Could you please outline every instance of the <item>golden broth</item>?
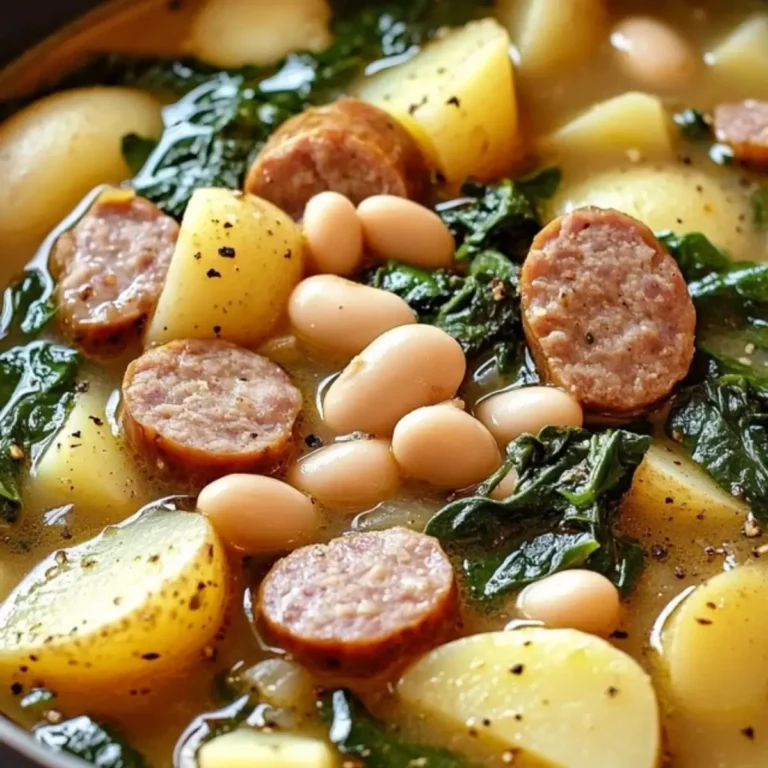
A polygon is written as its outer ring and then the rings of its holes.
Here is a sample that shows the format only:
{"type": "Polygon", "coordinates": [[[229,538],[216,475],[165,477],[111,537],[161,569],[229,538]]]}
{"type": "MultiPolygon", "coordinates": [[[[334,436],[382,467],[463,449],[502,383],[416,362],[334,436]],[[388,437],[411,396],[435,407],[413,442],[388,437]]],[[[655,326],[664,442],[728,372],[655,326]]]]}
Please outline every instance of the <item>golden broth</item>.
{"type": "MultiPolygon", "coordinates": [[[[645,574],[625,606],[615,644],[657,675],[651,643],[653,629],[665,607],[680,593],[728,567],[752,558],[753,542],[742,537],[738,521],[686,526],[659,510],[658,524],[650,524],[638,534],[647,553],[645,574]]],[[[96,50],[173,55],[183,54],[186,32],[200,1],[186,0],[173,4],[164,1],[140,0],[107,5],[34,49],[0,75],[0,96],[27,92],[51,81],[96,50]]],[[[271,654],[261,646],[241,601],[244,592],[247,606],[249,591],[236,589],[229,626],[213,660],[202,660],[150,705],[163,715],[157,718],[151,708],[127,713],[119,722],[130,741],[147,756],[155,768],[170,768],[175,744],[187,725],[197,716],[220,706],[213,696],[213,677],[240,662],[251,664],[271,654]]],[[[593,103],[637,88],[612,62],[608,40],[594,60],[555,79],[518,79],[520,107],[530,139],[534,140],[593,103]]],[[[4,598],[35,564],[52,551],[81,542],[97,534],[108,521],[73,509],[52,513],[49,507],[29,505],[17,526],[0,525],[0,598],[4,598]]],[[[700,51],[707,51],[751,11],[766,6],[750,0],[714,1],[692,5],[681,0],[614,2],[614,17],[630,12],[656,16],[678,27],[700,51]]],[[[405,523],[419,529],[441,504],[440,496],[418,485],[409,485],[399,497],[365,513],[350,514],[348,510],[328,510],[321,538],[326,540],[351,527],[369,529],[405,523]]],[[[299,445],[306,452],[305,438],[312,434],[330,442],[316,409],[318,389],[340,366],[305,351],[291,337],[279,335],[269,345],[268,354],[287,369],[304,394],[306,403],[299,445]]],[[[717,82],[704,67],[693,86],[663,95],[669,107],[711,107],[722,98],[746,97],[717,82]]],[[[700,148],[692,145],[676,160],[682,166],[699,168],[735,195],[744,195],[743,172],[713,165],[700,148]]],[[[122,359],[101,367],[89,363],[82,373],[92,386],[118,390],[127,360],[122,359]]],[[[512,600],[506,610],[489,615],[466,613],[466,633],[501,628],[516,617],[512,600]]],[[[147,487],[122,510],[126,517],[151,499],[188,491],[147,476],[147,487]]],[[[372,707],[397,720],[403,719],[386,698],[386,688],[378,687],[365,692],[372,707]]],[[[0,709],[14,719],[31,725],[28,715],[20,710],[17,699],[4,689],[0,693],[0,709]]],[[[4,254],[0,278],[5,280],[21,270],[32,253],[4,254]]],[[[466,386],[465,398],[471,404],[498,385],[493,379],[466,386]]],[[[446,735],[432,732],[426,723],[405,723],[420,737],[443,742],[446,735]]],[[[766,242],[755,236],[753,258],[767,258],[766,242]]],[[[594,161],[586,159],[583,167],[568,168],[574,176],[595,171],[594,161]]],[[[487,754],[468,738],[458,737],[461,747],[487,754]]],[[[696,733],[678,733],[677,744],[696,739],[696,733]]],[[[258,564],[245,570],[243,584],[260,569],[258,564]]],[[[498,753],[485,764],[503,764],[498,753]]],[[[618,167],[634,167],[629,158],[618,167]]]]}

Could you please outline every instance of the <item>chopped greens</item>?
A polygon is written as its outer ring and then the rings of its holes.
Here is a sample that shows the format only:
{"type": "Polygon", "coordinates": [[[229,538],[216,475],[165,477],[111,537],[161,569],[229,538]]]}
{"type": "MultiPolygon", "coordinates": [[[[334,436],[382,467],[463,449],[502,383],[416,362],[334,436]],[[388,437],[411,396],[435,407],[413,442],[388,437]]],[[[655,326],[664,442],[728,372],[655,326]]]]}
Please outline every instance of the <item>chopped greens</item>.
{"type": "Polygon", "coordinates": [[[676,260],[686,281],[696,280],[710,273],[729,269],[734,265],[728,255],[711,243],[706,236],[701,233],[690,233],[682,235],[678,235],[666,229],[656,235],[676,260]]]}
{"type": "Polygon", "coordinates": [[[726,491],[747,502],[756,518],[763,524],[768,524],[768,501],[765,490],[768,486],[768,392],[757,387],[745,378],[737,376],[722,376],[688,388],[681,393],[676,400],[666,426],[669,435],[684,446],[694,461],[701,465],[726,491]]]}
{"type": "Polygon", "coordinates": [[[462,188],[460,198],[438,205],[438,213],[454,235],[457,247],[456,256],[458,260],[470,259],[484,252],[498,252],[509,258],[521,261],[527,253],[532,239],[542,226],[537,207],[539,202],[552,196],[556,190],[561,178],[560,171],[554,167],[529,178],[517,181],[505,179],[495,184],[487,185],[470,180],[462,188]]]}
{"type": "Polygon", "coordinates": [[[347,690],[337,690],[323,695],[319,703],[320,715],[329,730],[329,738],[342,754],[357,758],[365,768],[404,768],[409,765],[421,768],[472,768],[467,759],[444,748],[416,744],[402,741],[398,734],[388,730],[371,717],[358,700],[347,690]]]}
{"type": "Polygon", "coordinates": [[[753,223],[758,230],[768,230],[768,185],[762,185],[752,192],[750,199],[753,217],[753,223]]]}
{"type": "Polygon", "coordinates": [[[53,750],[73,755],[99,768],[146,768],[146,763],[141,755],[125,743],[106,726],[99,723],[86,716],[80,716],[55,725],[40,725],[34,731],[35,739],[53,750]]]}
{"type": "Polygon", "coordinates": [[[10,522],[16,521],[21,508],[20,479],[22,468],[28,458],[34,461],[65,421],[74,399],[75,376],[79,360],[78,353],[69,348],[43,341],[38,341],[22,346],[14,347],[0,355],[0,519],[10,522]]]}
{"type": "Polygon", "coordinates": [[[689,108],[677,113],[673,117],[674,121],[679,128],[683,136],[688,139],[694,141],[705,141],[710,139],[711,133],[711,126],[705,114],[698,110],[689,108]]]}
{"type": "Polygon", "coordinates": [[[564,568],[579,566],[599,571],[612,580],[624,591],[630,590],[642,564],[642,554],[636,542],[613,535],[613,526],[621,497],[630,487],[635,470],[642,460],[650,438],[623,430],[613,430],[592,434],[582,429],[546,427],[537,436],[523,435],[507,445],[507,462],[478,491],[477,495],[452,502],[439,511],[428,523],[425,532],[438,538],[449,551],[460,555],[467,585],[474,598],[485,600],[504,594],[564,568]],[[515,493],[504,501],[494,501],[487,496],[507,473],[514,469],[519,477],[515,493]]]}

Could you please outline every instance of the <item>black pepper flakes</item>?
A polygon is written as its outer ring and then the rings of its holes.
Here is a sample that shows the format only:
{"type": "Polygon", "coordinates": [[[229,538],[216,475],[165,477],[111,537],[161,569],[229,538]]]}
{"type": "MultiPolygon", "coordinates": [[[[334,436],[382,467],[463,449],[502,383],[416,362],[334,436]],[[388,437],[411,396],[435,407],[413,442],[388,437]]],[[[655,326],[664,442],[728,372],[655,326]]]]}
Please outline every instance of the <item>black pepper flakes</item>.
{"type": "Polygon", "coordinates": [[[590,345],[594,344],[595,340],[594,336],[591,332],[587,332],[584,337],[585,341],[586,344],[590,345]]]}
{"type": "Polygon", "coordinates": [[[609,686],[606,692],[609,697],[611,698],[615,698],[619,693],[619,689],[614,686],[609,686]]]}
{"type": "Polygon", "coordinates": [[[236,252],[234,248],[229,246],[221,246],[218,250],[219,255],[224,258],[235,258],[236,252]]]}
{"type": "Polygon", "coordinates": [[[695,617],[695,621],[699,624],[703,626],[707,626],[713,624],[713,622],[711,619],[703,617],[695,617]]]}
{"type": "Polygon", "coordinates": [[[208,278],[219,278],[221,277],[221,273],[216,270],[212,268],[208,270],[206,274],[208,278]]]}
{"type": "Polygon", "coordinates": [[[518,663],[510,667],[510,672],[515,675],[521,675],[524,670],[524,666],[522,663],[518,663]]]}
{"type": "Polygon", "coordinates": [[[291,249],[287,249],[283,255],[284,260],[285,259],[289,259],[292,258],[292,251],[291,249]]]}
{"type": "Polygon", "coordinates": [[[305,444],[310,448],[317,448],[322,447],[324,443],[321,437],[317,435],[313,434],[308,434],[305,439],[305,444]]]}
{"type": "Polygon", "coordinates": [[[447,100],[446,104],[456,106],[457,108],[460,107],[460,101],[458,97],[454,96],[452,96],[447,100]]]}
{"type": "Polygon", "coordinates": [[[161,654],[154,652],[142,654],[141,658],[146,661],[153,661],[161,658],[161,654]]]}
{"type": "Polygon", "coordinates": [[[18,696],[23,692],[23,688],[22,683],[16,682],[11,685],[10,690],[14,696],[18,696]]]}
{"type": "Polygon", "coordinates": [[[747,739],[753,740],[755,736],[755,732],[753,726],[747,726],[740,731],[747,739]]]}
{"type": "Polygon", "coordinates": [[[98,417],[89,414],[88,419],[90,420],[98,427],[102,427],[104,423],[102,419],[98,417]]]}
{"type": "Polygon", "coordinates": [[[199,261],[202,257],[202,255],[200,251],[193,253],[193,257],[194,259],[199,261]]]}
{"type": "Polygon", "coordinates": [[[616,639],[626,639],[630,636],[626,631],[620,630],[615,630],[610,636],[611,638],[616,639]]]}

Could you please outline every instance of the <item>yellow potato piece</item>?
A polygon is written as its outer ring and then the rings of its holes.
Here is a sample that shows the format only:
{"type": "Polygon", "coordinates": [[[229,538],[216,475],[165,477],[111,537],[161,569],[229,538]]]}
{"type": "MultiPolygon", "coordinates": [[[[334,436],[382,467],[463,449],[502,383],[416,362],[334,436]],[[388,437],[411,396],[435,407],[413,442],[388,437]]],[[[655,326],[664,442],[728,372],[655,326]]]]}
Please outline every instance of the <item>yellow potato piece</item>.
{"type": "Polygon", "coordinates": [[[13,269],[18,270],[25,259],[31,256],[51,229],[63,219],[92,188],[100,184],[122,182],[131,175],[121,153],[121,139],[125,134],[134,132],[143,136],[158,137],[162,131],[161,108],[159,102],[148,94],[128,88],[100,87],[65,91],[45,98],[29,106],[0,126],[0,232],[5,260],[17,253],[17,260],[9,259],[13,269]]]}
{"type": "Polygon", "coordinates": [[[221,338],[246,346],[255,346],[267,337],[284,314],[291,291],[301,278],[303,270],[303,249],[300,229],[285,213],[270,203],[255,196],[227,189],[200,189],[194,193],[185,212],[177,244],[156,312],[149,327],[145,341],[146,346],[163,344],[175,339],[196,338],[221,338]]]}
{"type": "Polygon", "coordinates": [[[689,536],[720,529],[723,525],[732,525],[734,534],[740,528],[748,514],[748,506],[723,490],[697,465],[673,444],[665,441],[653,443],[634,475],[632,487],[623,500],[620,521],[622,531],[636,535],[648,535],[662,538],[673,530],[689,536]]]}
{"type": "Polygon", "coordinates": [[[208,0],[198,13],[193,24],[188,47],[196,57],[220,67],[237,67],[245,65],[271,65],[296,50],[320,51],[332,43],[329,27],[331,10],[327,0],[282,0],[278,3],[273,0],[208,0]]]}
{"type": "Polygon", "coordinates": [[[739,222],[750,222],[753,215],[747,194],[739,184],[738,176],[707,172],[675,164],[661,165],[643,165],[615,168],[603,172],[581,175],[566,179],[548,206],[548,217],[553,217],[587,205],[617,209],[642,221],[654,231],[671,230],[677,233],[702,232],[716,245],[726,250],[735,259],[754,259],[756,253],[763,253],[765,236],[750,226],[742,226],[739,222]]]}
{"type": "Polygon", "coordinates": [[[608,15],[605,0],[522,0],[503,0],[496,12],[499,19],[510,29],[520,57],[520,70],[523,75],[544,76],[555,76],[567,69],[584,63],[590,59],[607,35],[608,15]]]}
{"type": "Polygon", "coordinates": [[[731,101],[741,98],[768,98],[768,14],[759,14],[747,20],[732,31],[725,40],[706,56],[706,60],[709,64],[716,83],[723,88],[723,97],[731,101]]]}
{"type": "Polygon", "coordinates": [[[617,766],[624,768],[653,768],[658,765],[660,739],[657,703],[649,678],[635,661],[600,638],[573,630],[524,629],[483,634],[457,640],[427,654],[404,674],[396,688],[404,708],[414,715],[435,722],[435,726],[461,733],[474,726],[480,738],[540,761],[553,768],[591,768],[617,766]]]}
{"type": "Polygon", "coordinates": [[[428,156],[435,151],[439,168],[450,183],[459,184],[470,176],[485,179],[504,174],[513,163],[518,140],[518,122],[513,71],[508,51],[510,42],[507,32],[493,19],[468,24],[428,46],[408,62],[361,81],[354,87],[355,95],[390,113],[407,125],[415,119],[432,143],[425,150],[428,156]]]}
{"type": "Polygon", "coordinates": [[[0,607],[0,679],[22,683],[25,688],[43,684],[64,696],[108,694],[101,706],[108,706],[138,687],[152,689],[166,678],[200,659],[203,649],[212,641],[223,619],[228,586],[228,567],[223,547],[206,517],[201,515],[165,510],[150,512],[122,526],[107,528],[103,534],[85,544],[55,553],[41,562],[0,607]]]}
{"type": "Polygon", "coordinates": [[[644,157],[674,159],[673,125],[670,118],[658,97],[638,92],[630,92],[599,103],[578,115],[542,140],[539,147],[540,153],[554,163],[569,165],[580,165],[586,160],[605,163],[607,159],[627,159],[627,153],[638,153],[644,157]]]}
{"type": "Polygon", "coordinates": [[[273,733],[269,734],[258,732],[254,730],[240,729],[214,739],[203,745],[198,754],[198,768],[334,768],[337,764],[334,752],[326,743],[318,739],[288,734],[273,733]]]}
{"type": "Polygon", "coordinates": [[[87,392],[79,395],[67,420],[53,441],[38,461],[27,479],[23,494],[27,503],[41,509],[73,504],[79,522],[85,517],[102,526],[123,520],[149,500],[149,492],[131,454],[113,433],[107,413],[110,393],[109,388],[92,386],[87,392]]]}

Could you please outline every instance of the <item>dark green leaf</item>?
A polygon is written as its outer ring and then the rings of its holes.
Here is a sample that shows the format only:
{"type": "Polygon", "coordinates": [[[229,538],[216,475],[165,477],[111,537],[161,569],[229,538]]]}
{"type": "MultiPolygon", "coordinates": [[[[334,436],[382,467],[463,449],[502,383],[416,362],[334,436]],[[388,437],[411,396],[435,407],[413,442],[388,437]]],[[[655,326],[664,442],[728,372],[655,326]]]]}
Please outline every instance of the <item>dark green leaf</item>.
{"type": "Polygon", "coordinates": [[[674,120],[684,137],[693,141],[704,141],[709,139],[711,134],[711,129],[710,124],[704,114],[698,110],[692,109],[686,109],[674,115],[674,120]]]}
{"type": "Polygon", "coordinates": [[[547,200],[554,196],[562,180],[562,173],[559,168],[553,167],[541,171],[531,176],[525,177],[516,182],[519,190],[530,200],[535,203],[547,200]]]}
{"type": "Polygon", "coordinates": [[[23,274],[21,278],[6,288],[3,297],[2,315],[0,319],[0,339],[6,339],[13,331],[28,335],[35,335],[45,326],[55,313],[55,304],[53,300],[54,282],[48,273],[38,269],[30,269],[23,274]]]}
{"type": "Polygon", "coordinates": [[[753,223],[758,230],[764,230],[768,229],[768,185],[760,185],[752,194],[750,199],[753,213],[753,223]]]}
{"type": "Polygon", "coordinates": [[[34,734],[37,740],[52,750],[73,755],[99,768],[145,768],[146,764],[141,755],[129,746],[107,727],[86,716],[80,716],[56,725],[43,725],[36,728],[34,734]]]}
{"type": "Polygon", "coordinates": [[[343,755],[355,757],[367,768],[406,768],[413,765],[422,768],[470,768],[471,764],[466,758],[443,748],[405,742],[396,734],[375,721],[354,696],[346,690],[337,690],[323,695],[319,704],[321,718],[329,730],[329,737],[343,755]]]}
{"type": "Polygon", "coordinates": [[[728,145],[716,143],[712,145],[709,150],[709,158],[716,164],[723,166],[733,165],[735,161],[735,155],[733,149],[728,145]]]}
{"type": "Polygon", "coordinates": [[[703,467],[726,492],[746,501],[760,522],[768,524],[768,428],[768,396],[745,379],[737,376],[726,376],[685,389],[676,399],[665,428],[671,437],[682,444],[693,460],[703,467]]]}
{"type": "Polygon", "coordinates": [[[687,281],[696,280],[711,273],[729,269],[734,265],[728,255],[715,246],[702,233],[690,233],[682,235],[677,235],[668,230],[657,233],[658,239],[664,244],[670,253],[676,260],[683,274],[687,281]]]}
{"type": "Polygon", "coordinates": [[[460,556],[468,585],[473,595],[481,599],[492,597],[576,564],[599,571],[627,589],[632,588],[627,575],[637,573],[636,564],[624,560],[637,557],[634,549],[614,537],[613,528],[620,500],[630,486],[634,473],[649,445],[649,437],[620,430],[609,430],[595,435],[580,429],[547,427],[538,436],[523,435],[507,446],[507,461],[494,476],[479,488],[476,496],[460,499],[447,505],[429,521],[425,532],[438,538],[451,553],[460,556]],[[486,496],[512,468],[519,474],[514,495],[502,501],[495,501],[486,496]]]}
{"type": "Polygon", "coordinates": [[[27,459],[35,460],[64,422],[73,402],[76,371],[80,358],[73,349],[40,341],[21,347],[14,347],[0,355],[0,518],[13,522],[18,516],[21,506],[19,483],[22,469],[27,459]]]}
{"type": "Polygon", "coordinates": [[[153,139],[140,136],[134,133],[131,133],[124,136],[122,140],[122,153],[131,172],[134,175],[138,174],[145,165],[154,150],[157,146],[157,141],[153,139]]]}

